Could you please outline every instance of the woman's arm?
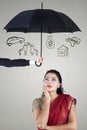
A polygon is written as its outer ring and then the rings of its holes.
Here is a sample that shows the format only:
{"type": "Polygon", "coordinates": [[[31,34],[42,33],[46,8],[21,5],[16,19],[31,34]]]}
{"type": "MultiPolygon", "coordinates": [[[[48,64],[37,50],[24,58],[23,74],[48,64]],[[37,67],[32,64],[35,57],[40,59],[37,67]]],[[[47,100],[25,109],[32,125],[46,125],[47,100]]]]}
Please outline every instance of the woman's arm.
{"type": "Polygon", "coordinates": [[[44,87],[44,91],[43,104],[43,108],[42,109],[38,108],[34,109],[33,111],[36,122],[38,128],[39,127],[41,129],[45,129],[47,125],[49,115],[50,103],[51,98],[48,91],[47,92],[47,87],[44,87]]]}
{"type": "Polygon", "coordinates": [[[38,127],[41,129],[45,129],[45,128],[47,125],[49,113],[50,103],[47,101],[45,101],[44,104],[44,106],[42,110],[39,108],[34,109],[33,112],[37,126],[38,127]]]}
{"type": "Polygon", "coordinates": [[[77,130],[77,121],[76,110],[75,106],[72,106],[69,116],[69,120],[67,124],[60,125],[54,126],[48,126],[47,125],[46,130],[77,130]]]}

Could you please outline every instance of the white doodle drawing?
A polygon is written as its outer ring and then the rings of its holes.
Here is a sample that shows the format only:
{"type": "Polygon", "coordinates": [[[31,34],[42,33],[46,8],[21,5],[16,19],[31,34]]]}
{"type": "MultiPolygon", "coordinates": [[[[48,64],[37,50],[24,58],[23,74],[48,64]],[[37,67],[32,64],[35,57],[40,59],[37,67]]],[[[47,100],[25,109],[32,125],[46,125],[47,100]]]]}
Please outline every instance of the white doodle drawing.
{"type": "Polygon", "coordinates": [[[68,56],[69,52],[68,46],[67,48],[65,45],[60,46],[57,50],[57,52],[59,57],[63,57],[68,56]]]}
{"type": "Polygon", "coordinates": [[[52,49],[55,47],[55,43],[53,37],[52,39],[52,34],[51,36],[47,36],[47,41],[46,42],[47,48],[52,49]]]}
{"type": "Polygon", "coordinates": [[[10,46],[14,44],[18,44],[18,43],[22,44],[25,40],[25,39],[21,37],[13,36],[14,37],[9,37],[6,42],[7,45],[10,46]]]}
{"type": "Polygon", "coordinates": [[[28,41],[27,43],[25,42],[22,47],[23,48],[19,49],[18,53],[20,54],[18,55],[21,55],[23,51],[24,55],[27,55],[28,51],[28,47],[29,47],[29,51],[31,55],[35,55],[33,54],[38,55],[39,52],[38,51],[34,46],[32,43],[31,45],[28,41]]]}
{"type": "Polygon", "coordinates": [[[8,46],[11,46],[15,44],[19,44],[18,43],[22,45],[22,46],[21,50],[20,48],[18,52],[20,56],[23,52],[24,55],[27,55],[29,49],[30,54],[32,55],[36,54],[34,55],[38,55],[39,51],[35,48],[34,44],[29,43],[31,42],[26,42],[24,38],[15,36],[11,37],[9,37],[6,42],[8,46]]]}
{"type": "Polygon", "coordinates": [[[73,38],[67,38],[66,41],[70,43],[71,47],[73,47],[77,44],[80,44],[81,40],[82,39],[75,37],[71,37],[73,38]]]}

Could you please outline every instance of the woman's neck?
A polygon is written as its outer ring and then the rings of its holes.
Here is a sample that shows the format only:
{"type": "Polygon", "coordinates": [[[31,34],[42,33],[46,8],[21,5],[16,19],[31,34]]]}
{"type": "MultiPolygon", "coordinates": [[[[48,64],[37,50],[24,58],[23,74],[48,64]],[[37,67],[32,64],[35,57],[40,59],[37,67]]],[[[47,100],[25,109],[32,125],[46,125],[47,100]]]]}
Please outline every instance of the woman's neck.
{"type": "Polygon", "coordinates": [[[58,95],[55,91],[55,93],[53,92],[49,92],[49,93],[51,97],[51,104],[58,95]]]}

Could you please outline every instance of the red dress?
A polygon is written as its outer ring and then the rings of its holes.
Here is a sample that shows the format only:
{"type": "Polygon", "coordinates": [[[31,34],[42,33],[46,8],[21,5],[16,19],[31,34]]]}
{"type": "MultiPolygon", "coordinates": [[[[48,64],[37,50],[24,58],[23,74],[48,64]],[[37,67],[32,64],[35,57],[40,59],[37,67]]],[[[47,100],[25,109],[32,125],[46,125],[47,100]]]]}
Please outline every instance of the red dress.
{"type": "MultiPolygon", "coordinates": [[[[66,124],[68,121],[69,112],[70,112],[72,104],[76,104],[76,99],[70,96],[71,95],[64,94],[62,94],[58,96],[57,97],[51,104],[50,107],[49,117],[47,125],[50,126],[64,124],[66,124]]],[[[40,129],[38,128],[38,130],[42,130],[40,129]]]]}

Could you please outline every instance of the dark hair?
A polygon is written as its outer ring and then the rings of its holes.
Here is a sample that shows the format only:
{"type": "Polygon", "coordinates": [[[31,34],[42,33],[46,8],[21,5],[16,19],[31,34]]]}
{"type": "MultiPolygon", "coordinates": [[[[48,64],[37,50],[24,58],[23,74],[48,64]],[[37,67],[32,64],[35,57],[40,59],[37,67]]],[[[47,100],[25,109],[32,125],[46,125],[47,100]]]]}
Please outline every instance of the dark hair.
{"type": "Polygon", "coordinates": [[[57,77],[60,83],[61,83],[60,88],[57,88],[57,92],[56,90],[57,94],[63,94],[64,91],[62,85],[62,78],[60,72],[56,71],[58,70],[50,69],[52,70],[48,70],[45,74],[44,77],[45,79],[45,77],[48,73],[52,73],[56,74],[57,77]]]}

